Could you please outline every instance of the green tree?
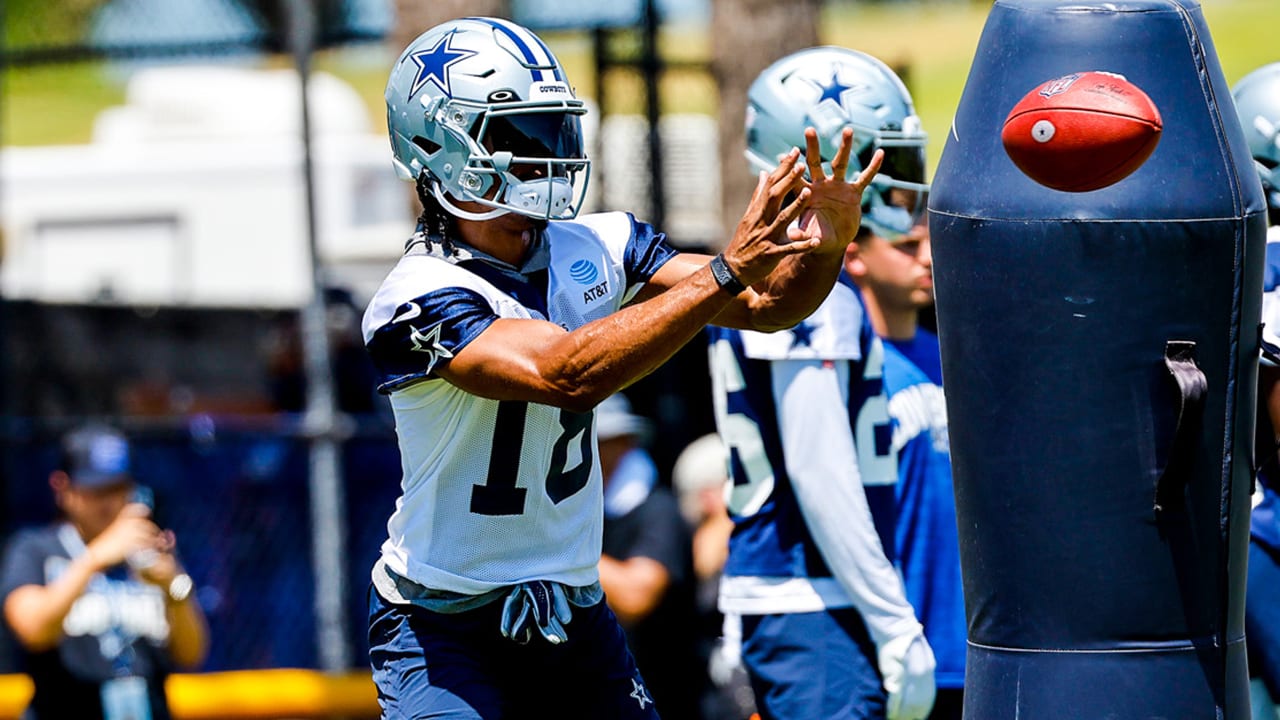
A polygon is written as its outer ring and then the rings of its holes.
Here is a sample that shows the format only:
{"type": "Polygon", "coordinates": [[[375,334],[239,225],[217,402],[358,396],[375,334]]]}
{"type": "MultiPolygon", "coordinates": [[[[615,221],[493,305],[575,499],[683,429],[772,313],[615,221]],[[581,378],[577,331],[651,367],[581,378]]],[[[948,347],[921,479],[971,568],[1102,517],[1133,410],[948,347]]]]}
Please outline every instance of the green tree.
{"type": "Polygon", "coordinates": [[[396,11],[397,19],[389,39],[396,55],[426,29],[448,20],[468,16],[511,17],[509,0],[395,0],[394,5],[396,11]]]}
{"type": "Polygon", "coordinates": [[[822,0],[711,0],[712,71],[719,91],[719,154],[721,162],[721,217],[726,226],[722,235],[726,238],[750,197],[756,181],[742,156],[745,145],[744,124],[747,92],[754,78],[774,61],[792,52],[818,44],[818,24],[822,0]]]}
{"type": "Polygon", "coordinates": [[[3,23],[3,40],[6,50],[17,50],[36,47],[77,44],[84,42],[87,34],[88,23],[96,9],[108,0],[1,0],[0,5],[0,17],[3,23]]]}
{"type": "MultiPolygon", "coordinates": [[[[397,57],[410,43],[429,28],[451,19],[470,16],[510,17],[510,0],[395,0],[396,21],[388,38],[393,57],[397,57]]],[[[422,210],[414,189],[405,194],[415,214],[422,210]]]]}
{"type": "MultiPolygon", "coordinates": [[[[287,5],[291,0],[234,0],[240,5],[246,8],[260,19],[271,34],[272,39],[278,41],[282,50],[287,44],[289,35],[287,25],[290,15],[287,5]]],[[[327,38],[334,38],[343,31],[347,18],[346,0],[306,0],[311,4],[315,19],[316,41],[321,44],[325,43],[327,38]]]]}

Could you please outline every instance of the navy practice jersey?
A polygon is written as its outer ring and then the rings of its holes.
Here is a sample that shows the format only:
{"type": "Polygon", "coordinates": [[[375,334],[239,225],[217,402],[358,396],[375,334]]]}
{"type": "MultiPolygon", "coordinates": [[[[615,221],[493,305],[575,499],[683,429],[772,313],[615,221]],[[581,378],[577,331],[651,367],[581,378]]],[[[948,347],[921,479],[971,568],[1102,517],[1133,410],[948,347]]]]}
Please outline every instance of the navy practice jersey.
{"type": "Polygon", "coordinates": [[[723,612],[744,614],[800,612],[854,606],[861,611],[876,642],[901,634],[916,622],[891,559],[897,467],[890,443],[891,431],[881,374],[884,349],[867,320],[857,288],[844,276],[814,314],[790,330],[770,334],[712,328],[710,359],[717,426],[730,451],[731,479],[725,497],[735,525],[719,597],[723,612]]]}
{"type": "MultiPolygon", "coordinates": [[[[1280,552],[1280,467],[1273,458],[1263,464],[1259,476],[1259,487],[1251,522],[1251,537],[1276,552],[1280,552]]],[[[1280,354],[1280,225],[1269,228],[1266,249],[1266,263],[1261,317],[1263,324],[1262,340],[1264,349],[1271,355],[1280,354]]],[[[1264,438],[1259,440],[1264,453],[1270,451],[1275,443],[1268,444],[1264,438]]],[[[1259,398],[1259,403],[1266,403],[1266,398],[1259,398]]],[[[1280,428],[1274,428],[1276,432],[1280,433],[1280,428]]]]}
{"type": "Polygon", "coordinates": [[[907,596],[924,628],[924,632],[936,658],[935,679],[939,688],[963,688],[967,635],[946,410],[937,336],[921,327],[911,341],[885,340],[884,378],[889,414],[893,423],[893,447],[899,459],[896,549],[898,565],[903,575],[907,596]]]}
{"type": "Polygon", "coordinates": [[[537,578],[579,587],[595,583],[601,542],[602,494],[593,417],[536,403],[493,400],[469,394],[441,379],[435,371],[499,318],[544,319],[571,330],[619,310],[675,252],[660,233],[626,213],[605,213],[549,224],[524,267],[517,269],[459,244],[451,256],[437,244],[413,243],[374,296],[363,318],[364,339],[380,377],[379,390],[390,395],[402,459],[402,494],[389,521],[381,558],[393,572],[429,588],[467,594],[478,594],[537,578]]]}

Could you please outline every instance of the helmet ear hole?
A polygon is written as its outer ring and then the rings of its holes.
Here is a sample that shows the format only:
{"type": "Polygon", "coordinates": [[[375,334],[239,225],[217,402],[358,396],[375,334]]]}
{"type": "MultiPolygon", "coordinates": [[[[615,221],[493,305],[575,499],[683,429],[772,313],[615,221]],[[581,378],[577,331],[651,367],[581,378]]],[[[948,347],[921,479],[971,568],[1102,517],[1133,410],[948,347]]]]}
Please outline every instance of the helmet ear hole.
{"type": "Polygon", "coordinates": [[[420,136],[415,136],[412,140],[413,144],[423,150],[426,155],[430,156],[442,149],[442,145],[420,136]]]}

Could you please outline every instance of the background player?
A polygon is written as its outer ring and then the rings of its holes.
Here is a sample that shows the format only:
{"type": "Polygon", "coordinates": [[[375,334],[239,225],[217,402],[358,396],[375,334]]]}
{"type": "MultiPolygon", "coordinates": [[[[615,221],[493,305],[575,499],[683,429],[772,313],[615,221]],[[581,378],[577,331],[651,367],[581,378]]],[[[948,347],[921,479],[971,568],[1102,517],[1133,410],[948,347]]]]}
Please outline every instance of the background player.
{"type": "MultiPolygon", "coordinates": [[[[710,353],[718,430],[731,450],[732,483],[728,508],[736,523],[720,591],[721,611],[742,616],[742,657],[751,679],[762,718],[925,718],[934,700],[934,658],[892,562],[897,465],[889,443],[889,423],[882,383],[883,348],[870,325],[853,282],[844,275],[818,310],[791,330],[772,334],[713,329],[710,353]]],[[[746,156],[754,168],[772,168],[809,125],[816,128],[820,143],[806,149],[810,169],[837,157],[836,139],[853,127],[857,162],[866,165],[878,148],[885,151],[883,168],[863,197],[862,227],[884,234],[909,232],[921,215],[923,194],[924,136],[904,85],[882,62],[856,51],[830,47],[806,49],[775,62],[752,83],[748,96],[746,156]]]]}
{"type": "Polygon", "coordinates": [[[604,495],[604,514],[600,582],[609,605],[626,632],[627,643],[655,701],[667,718],[700,718],[700,702],[708,687],[707,656],[699,643],[691,531],[681,515],[676,497],[659,477],[659,471],[647,450],[653,432],[649,419],[633,414],[626,396],[618,392],[596,407],[596,429],[604,495]]]}
{"type": "MultiPolygon", "coordinates": [[[[385,717],[494,718],[536,716],[591,719],[655,717],[653,705],[623,640],[622,628],[602,600],[597,571],[601,545],[601,481],[592,410],[597,403],[656,368],[709,322],[761,329],[785,328],[812,312],[831,287],[860,218],[860,197],[880,157],[852,182],[845,180],[851,141],[846,134],[828,177],[816,160],[807,169],[791,148],[772,173],[762,173],[752,201],[721,256],[678,255],[655,229],[622,212],[576,218],[590,164],[584,155],[580,119],[585,110],[549,49],[530,31],[502,19],[468,18],[433,27],[408,46],[391,71],[385,98],[395,166],[416,183],[424,208],[421,226],[365,311],[363,334],[394,413],[405,475],[370,591],[370,655],[385,717]]],[[[817,135],[805,136],[810,157],[817,158],[817,135]]]]}
{"type": "Polygon", "coordinates": [[[846,270],[862,292],[869,320],[885,346],[884,384],[893,426],[892,449],[898,457],[897,512],[895,540],[896,563],[902,573],[908,599],[916,611],[937,661],[935,676],[938,692],[930,718],[959,720],[962,713],[967,630],[960,565],[954,489],[951,474],[947,420],[938,337],[920,324],[921,312],[933,306],[931,246],[924,218],[906,233],[862,225],[854,251],[847,255],[846,270]]]}
{"type": "Polygon", "coordinates": [[[72,718],[169,718],[164,680],[174,668],[193,669],[203,661],[209,645],[205,616],[192,595],[193,583],[177,561],[175,535],[156,526],[147,504],[139,502],[127,439],[115,429],[94,425],[73,430],[63,438],[60,464],[48,477],[61,517],[56,523],[18,533],[6,550],[0,588],[5,619],[19,643],[35,690],[26,719],[57,720],[72,718]]]}
{"type": "Polygon", "coordinates": [[[1251,536],[1246,599],[1246,635],[1253,690],[1253,711],[1255,720],[1275,720],[1278,716],[1274,703],[1280,698],[1280,581],[1280,498],[1276,491],[1280,468],[1277,464],[1277,430],[1280,426],[1280,255],[1280,62],[1262,67],[1243,77],[1232,90],[1235,103],[1267,199],[1270,227],[1268,234],[1262,315],[1264,355],[1259,370],[1259,394],[1258,449],[1266,454],[1261,457],[1251,522],[1251,536]]]}

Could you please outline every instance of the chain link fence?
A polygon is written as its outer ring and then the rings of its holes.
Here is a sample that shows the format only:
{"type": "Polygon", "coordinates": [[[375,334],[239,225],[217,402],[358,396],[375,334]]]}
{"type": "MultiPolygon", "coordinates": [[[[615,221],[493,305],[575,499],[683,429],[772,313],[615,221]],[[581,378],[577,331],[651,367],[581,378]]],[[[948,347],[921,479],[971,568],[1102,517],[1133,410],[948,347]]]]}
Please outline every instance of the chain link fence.
{"type": "MultiPolygon", "coordinates": [[[[5,0],[0,55],[0,400],[0,539],[56,516],[48,481],[60,433],[87,419],[110,419],[134,438],[137,479],[155,490],[157,519],[173,530],[210,622],[212,645],[204,670],[327,667],[317,631],[309,453],[315,429],[306,422],[307,384],[300,310],[310,290],[301,181],[302,146],[284,0],[5,0]]],[[[394,18],[392,0],[311,0],[318,26],[312,90],[319,244],[331,290],[327,304],[342,483],[347,667],[366,667],[366,596],[369,575],[398,493],[401,470],[389,409],[377,396],[357,323],[367,294],[391,264],[414,219],[407,191],[393,176],[380,123],[381,85],[394,54],[385,42],[394,18]]],[[[683,442],[711,426],[709,403],[686,402],[678,389],[705,380],[704,352],[691,348],[637,386],[638,411],[657,419],[672,451],[657,460],[668,467],[683,442]]],[[[693,177],[677,191],[668,219],[697,243],[715,230],[699,212],[719,204],[696,199],[698,188],[715,188],[705,119],[674,120],[664,146],[680,159],[667,171],[693,177]]],[[[642,211],[649,204],[647,125],[630,116],[603,130],[598,156],[610,201],[642,211]]],[[[0,636],[0,673],[17,671],[10,639],[0,636]]]]}
{"type": "MultiPolygon", "coordinates": [[[[318,667],[314,613],[307,431],[300,409],[306,383],[299,370],[296,311],[162,309],[139,313],[136,308],[7,302],[0,305],[5,364],[0,370],[5,415],[0,430],[0,534],[52,520],[57,515],[47,480],[57,463],[59,434],[87,419],[109,419],[133,439],[136,480],[154,489],[157,522],[176,531],[183,560],[199,586],[197,598],[209,617],[212,645],[204,670],[318,667]]],[[[348,614],[350,667],[364,666],[367,647],[364,636],[367,578],[398,491],[400,467],[391,421],[374,398],[370,370],[362,348],[335,332],[334,370],[339,409],[343,411],[341,463],[345,486],[349,592],[343,604],[348,614]]],[[[6,657],[0,669],[17,670],[13,657],[6,657]]]]}
{"type": "MultiPolygon", "coordinates": [[[[8,0],[5,15],[5,63],[14,66],[96,58],[152,60],[180,57],[196,57],[221,61],[231,54],[282,52],[286,47],[287,34],[285,4],[277,0],[77,0],[8,0]]],[[[312,0],[318,23],[317,47],[332,47],[367,41],[380,41],[390,29],[393,16],[391,0],[312,0]]]]}
{"type": "MultiPolygon", "coordinates": [[[[241,308],[209,306],[192,293],[203,263],[195,218],[181,199],[159,200],[169,185],[220,214],[262,214],[207,190],[200,180],[220,173],[243,185],[264,169],[213,160],[187,163],[188,174],[140,176],[137,169],[191,155],[226,156],[238,137],[221,146],[192,145],[182,132],[141,132],[99,156],[104,117],[131,100],[129,81],[146,68],[180,66],[221,69],[290,67],[283,2],[239,0],[9,0],[4,9],[3,80],[5,179],[0,188],[5,218],[4,265],[26,269],[24,283],[8,276],[0,309],[0,538],[57,516],[47,479],[57,463],[58,436],[83,421],[106,419],[122,427],[134,442],[135,479],[153,489],[158,523],[173,530],[211,628],[211,649],[202,670],[321,667],[314,596],[307,426],[303,419],[307,387],[296,303],[246,298],[241,308]],[[147,280],[180,266],[191,268],[175,295],[146,301],[147,280]],[[117,163],[120,171],[80,183],[77,165],[117,163]],[[101,278],[82,275],[71,260],[94,255],[101,278]],[[57,290],[74,285],[85,288],[79,296],[57,290]],[[141,257],[131,266],[120,259],[135,252],[141,257]],[[94,250],[121,238],[108,254],[94,250]],[[36,197],[42,181],[54,188],[36,197]],[[150,234],[160,241],[137,247],[150,234]]],[[[348,668],[365,666],[365,582],[398,490],[399,459],[389,418],[379,413],[351,299],[334,296],[329,317],[336,398],[344,421],[341,463],[347,491],[347,565],[348,668]]],[[[391,16],[389,0],[317,0],[318,46],[324,52],[380,54],[391,16]]],[[[305,269],[277,262],[269,249],[282,234],[263,216],[247,240],[264,250],[218,270],[224,276],[263,262],[265,275],[305,274],[305,269]]],[[[173,103],[148,116],[153,128],[178,128],[202,108],[173,103]]],[[[11,638],[4,639],[0,671],[19,671],[11,638]]]]}

